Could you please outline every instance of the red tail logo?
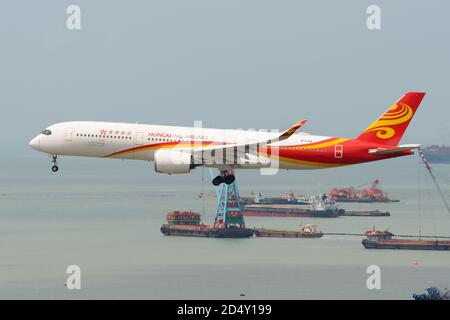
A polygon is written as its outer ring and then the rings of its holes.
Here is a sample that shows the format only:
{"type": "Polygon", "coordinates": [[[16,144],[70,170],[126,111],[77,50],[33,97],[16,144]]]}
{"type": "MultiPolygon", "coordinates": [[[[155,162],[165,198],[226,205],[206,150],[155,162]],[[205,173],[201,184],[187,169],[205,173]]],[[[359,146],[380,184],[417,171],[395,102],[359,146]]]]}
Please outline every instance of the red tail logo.
{"type": "Polygon", "coordinates": [[[408,92],[377,120],[374,122],[365,130],[359,135],[357,139],[363,141],[389,145],[397,145],[401,139],[422,100],[425,94],[424,92],[408,92]]]}

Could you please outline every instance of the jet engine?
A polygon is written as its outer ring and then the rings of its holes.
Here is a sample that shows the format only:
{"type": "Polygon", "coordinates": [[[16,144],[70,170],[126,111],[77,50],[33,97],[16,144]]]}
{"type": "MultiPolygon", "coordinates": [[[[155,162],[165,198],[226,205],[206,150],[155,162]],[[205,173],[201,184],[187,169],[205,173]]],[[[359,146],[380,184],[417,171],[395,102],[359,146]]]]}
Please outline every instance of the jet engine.
{"type": "Polygon", "coordinates": [[[190,153],[181,151],[173,150],[160,149],[155,152],[154,159],[154,165],[155,171],[159,173],[170,174],[185,174],[190,172],[195,166],[193,161],[193,157],[190,153]]]}

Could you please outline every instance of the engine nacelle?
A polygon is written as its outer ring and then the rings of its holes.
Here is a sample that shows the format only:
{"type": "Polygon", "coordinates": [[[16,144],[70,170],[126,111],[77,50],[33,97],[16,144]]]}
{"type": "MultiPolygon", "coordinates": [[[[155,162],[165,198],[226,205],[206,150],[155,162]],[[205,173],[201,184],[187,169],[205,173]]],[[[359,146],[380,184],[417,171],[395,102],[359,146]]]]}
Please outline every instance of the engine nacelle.
{"type": "Polygon", "coordinates": [[[193,156],[189,153],[180,151],[160,149],[155,152],[154,159],[154,165],[155,171],[159,173],[172,174],[184,174],[188,173],[195,167],[193,163],[193,156]]]}

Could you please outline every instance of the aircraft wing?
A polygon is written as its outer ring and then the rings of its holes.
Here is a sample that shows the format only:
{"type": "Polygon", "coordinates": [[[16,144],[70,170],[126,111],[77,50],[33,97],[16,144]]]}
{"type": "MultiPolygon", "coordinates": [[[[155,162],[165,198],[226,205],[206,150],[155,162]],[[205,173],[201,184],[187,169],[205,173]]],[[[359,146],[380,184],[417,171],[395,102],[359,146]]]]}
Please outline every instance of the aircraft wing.
{"type": "Polygon", "coordinates": [[[234,152],[234,157],[243,157],[247,158],[252,157],[246,150],[255,149],[259,147],[263,147],[274,143],[286,140],[289,138],[300,128],[308,121],[306,120],[301,120],[283,132],[275,138],[270,139],[256,142],[237,144],[227,145],[213,146],[204,148],[194,151],[194,157],[204,159],[205,155],[205,151],[209,153],[216,152],[220,152],[223,154],[230,153],[234,152]]]}
{"type": "Polygon", "coordinates": [[[369,149],[368,153],[369,152],[371,154],[382,155],[393,154],[405,151],[406,150],[412,150],[420,148],[420,144],[406,144],[404,145],[400,145],[394,148],[385,148],[369,149]]]}

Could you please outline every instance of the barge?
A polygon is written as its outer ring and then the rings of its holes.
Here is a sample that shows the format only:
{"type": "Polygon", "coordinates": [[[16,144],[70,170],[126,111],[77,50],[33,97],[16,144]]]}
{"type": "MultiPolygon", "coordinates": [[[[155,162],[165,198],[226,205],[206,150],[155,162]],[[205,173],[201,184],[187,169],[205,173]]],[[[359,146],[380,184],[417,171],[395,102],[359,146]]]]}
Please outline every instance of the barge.
{"type": "Polygon", "coordinates": [[[174,225],[164,224],[161,228],[162,233],[167,236],[182,236],[199,237],[222,238],[249,238],[254,236],[254,229],[234,227],[223,228],[218,228],[211,226],[206,225],[196,226],[190,226],[174,225]]]}
{"type": "Polygon", "coordinates": [[[294,205],[274,206],[276,205],[249,205],[244,207],[243,214],[245,216],[273,217],[301,217],[324,218],[335,218],[341,215],[343,215],[333,210],[326,210],[308,209],[304,208],[294,205]]]}
{"type": "Polygon", "coordinates": [[[311,224],[301,225],[299,230],[278,230],[261,228],[257,229],[253,229],[247,228],[239,224],[214,224],[213,226],[202,224],[200,219],[201,214],[189,211],[174,211],[166,215],[167,223],[162,225],[160,230],[163,235],[170,236],[205,237],[206,238],[244,238],[261,237],[284,238],[319,238],[324,235],[316,226],[311,224]]]}
{"type": "Polygon", "coordinates": [[[263,228],[259,229],[255,229],[255,237],[264,237],[287,238],[319,238],[323,236],[323,233],[318,229],[316,225],[307,224],[305,225],[300,225],[300,230],[292,230],[294,231],[284,230],[265,229],[263,228]]]}
{"type": "Polygon", "coordinates": [[[333,200],[337,202],[344,203],[387,203],[400,202],[400,200],[396,199],[383,199],[363,198],[354,198],[338,197],[334,197],[333,200]]]}
{"type": "Polygon", "coordinates": [[[354,211],[344,210],[342,216],[348,216],[367,217],[386,217],[390,216],[390,212],[388,211],[381,211],[377,209],[373,210],[357,211],[354,211]]]}
{"type": "Polygon", "coordinates": [[[305,198],[301,204],[299,199],[286,198],[289,203],[274,203],[266,199],[275,199],[273,198],[264,198],[264,200],[259,200],[249,203],[243,206],[243,215],[246,216],[273,217],[316,217],[325,218],[343,216],[372,217],[386,217],[390,216],[390,212],[386,211],[381,211],[377,209],[373,210],[364,210],[360,211],[350,210],[348,211],[338,207],[335,201],[325,194],[321,196],[310,197],[307,201],[305,198]],[[294,203],[296,201],[299,203],[294,203]]]}
{"type": "Polygon", "coordinates": [[[400,238],[394,238],[394,234],[393,234],[387,230],[383,231],[370,230],[365,233],[367,238],[362,240],[363,246],[367,249],[392,249],[415,250],[450,250],[450,240],[425,240],[421,238],[412,239],[400,238]]]}

